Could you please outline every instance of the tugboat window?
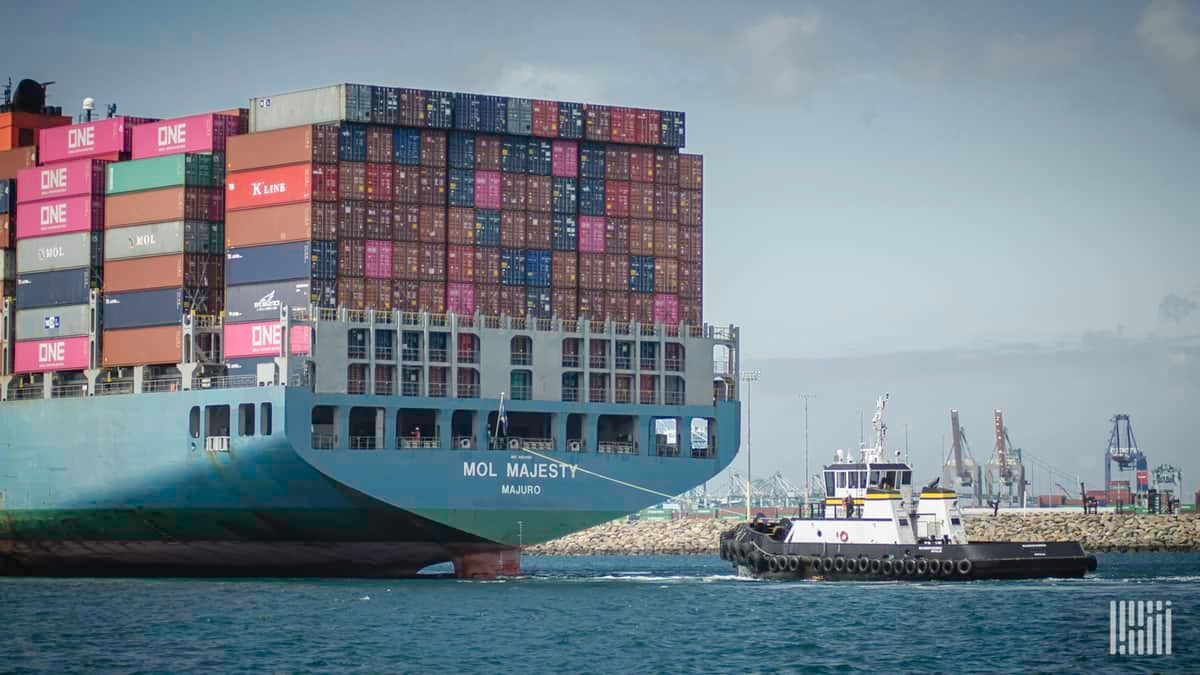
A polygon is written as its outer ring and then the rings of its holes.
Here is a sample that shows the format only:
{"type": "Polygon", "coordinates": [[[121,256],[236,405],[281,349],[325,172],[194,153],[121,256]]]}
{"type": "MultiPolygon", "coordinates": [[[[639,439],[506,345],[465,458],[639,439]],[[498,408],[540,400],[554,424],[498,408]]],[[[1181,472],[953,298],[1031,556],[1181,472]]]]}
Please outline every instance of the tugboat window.
{"type": "Polygon", "coordinates": [[[835,491],[835,481],[833,472],[825,472],[826,492],[827,495],[832,496],[835,491]]]}
{"type": "Polygon", "coordinates": [[[901,471],[902,481],[902,485],[911,485],[911,471],[901,471]]]}
{"type": "Polygon", "coordinates": [[[850,480],[849,487],[853,489],[860,487],[859,478],[859,472],[851,472],[850,476],[850,480]]]}
{"type": "Polygon", "coordinates": [[[879,486],[881,472],[876,470],[870,472],[868,486],[879,486]]]}
{"type": "Polygon", "coordinates": [[[846,472],[839,471],[837,474],[837,487],[841,488],[845,488],[847,483],[847,477],[846,472]]]}

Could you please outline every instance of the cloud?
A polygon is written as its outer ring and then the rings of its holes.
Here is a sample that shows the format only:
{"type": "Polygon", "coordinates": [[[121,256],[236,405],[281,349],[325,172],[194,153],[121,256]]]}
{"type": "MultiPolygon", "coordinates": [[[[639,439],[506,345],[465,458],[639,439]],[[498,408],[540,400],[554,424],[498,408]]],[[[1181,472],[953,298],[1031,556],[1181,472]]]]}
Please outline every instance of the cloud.
{"type": "Polygon", "coordinates": [[[1178,322],[1188,318],[1198,308],[1198,303],[1188,298],[1178,295],[1174,293],[1170,293],[1164,297],[1159,306],[1159,314],[1162,319],[1178,322]]]}
{"type": "Polygon", "coordinates": [[[1189,122],[1200,128],[1200,4],[1186,3],[1181,0],[1152,0],[1140,16],[1136,28],[1136,38],[1151,64],[1169,102],[1189,122]]]}
{"type": "Polygon", "coordinates": [[[741,42],[748,60],[749,78],[748,83],[754,92],[764,96],[780,98],[794,97],[804,92],[813,80],[810,46],[813,38],[823,23],[819,14],[809,12],[803,14],[788,16],[773,15],[756,21],[742,29],[741,42]]]}
{"type": "Polygon", "coordinates": [[[504,65],[488,84],[487,89],[499,92],[519,92],[520,96],[564,100],[587,101],[605,100],[606,89],[599,75],[573,70],[526,63],[504,65]]]}
{"type": "Polygon", "coordinates": [[[1010,34],[994,38],[984,48],[985,62],[1002,73],[1039,76],[1060,74],[1083,63],[1093,52],[1096,42],[1092,33],[1082,30],[1066,30],[1047,34],[1033,35],[1025,33],[1010,34]]]}

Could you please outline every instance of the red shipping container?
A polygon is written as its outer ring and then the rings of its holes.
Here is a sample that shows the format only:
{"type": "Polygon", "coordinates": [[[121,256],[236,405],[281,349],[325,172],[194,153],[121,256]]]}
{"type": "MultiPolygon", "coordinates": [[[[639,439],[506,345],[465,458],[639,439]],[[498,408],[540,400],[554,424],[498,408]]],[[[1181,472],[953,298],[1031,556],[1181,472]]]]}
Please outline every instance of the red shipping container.
{"type": "Polygon", "coordinates": [[[313,201],[332,202],[339,200],[339,174],[338,165],[312,165],[313,187],[312,197],[313,201]]]}
{"type": "Polygon", "coordinates": [[[392,297],[393,293],[392,282],[388,278],[379,279],[367,278],[364,285],[365,295],[364,308],[379,311],[390,311],[392,308],[392,297]]]}
{"type": "Polygon", "coordinates": [[[626,181],[630,179],[630,148],[618,145],[609,145],[605,147],[605,179],[608,181],[626,181]]]}
{"type": "Polygon", "coordinates": [[[393,246],[391,240],[379,240],[369,239],[364,242],[365,256],[365,276],[372,279],[390,279],[393,271],[393,246]]]}
{"type": "Polygon", "coordinates": [[[681,189],[679,196],[679,221],[682,225],[695,226],[701,226],[703,221],[702,212],[702,193],[698,191],[685,190],[681,189]]]}
{"type": "Polygon", "coordinates": [[[421,266],[422,244],[414,242],[393,242],[393,261],[392,278],[398,280],[417,281],[421,279],[421,266]]]}
{"type": "Polygon", "coordinates": [[[448,210],[447,241],[452,244],[473,245],[475,232],[474,210],[470,208],[450,207],[448,210]]]}
{"type": "Polygon", "coordinates": [[[340,276],[337,281],[338,295],[338,304],[349,309],[358,310],[365,309],[366,298],[365,297],[365,279],[340,276]]]}
{"type": "Polygon", "coordinates": [[[669,293],[674,294],[678,292],[678,261],[674,259],[656,257],[654,264],[654,290],[658,293],[669,293]]]}
{"type": "Polygon", "coordinates": [[[437,130],[421,130],[420,135],[420,161],[422,166],[429,167],[445,168],[447,164],[447,135],[445,131],[437,130]]]}
{"type": "Polygon", "coordinates": [[[503,173],[501,178],[502,192],[502,209],[525,210],[527,206],[526,196],[527,188],[527,180],[524,174],[503,173]]]}
{"type": "Polygon", "coordinates": [[[548,176],[527,176],[526,181],[526,209],[532,212],[543,212],[548,213],[552,211],[553,203],[553,179],[548,176]]]}
{"type": "Polygon", "coordinates": [[[636,182],[654,182],[654,177],[655,153],[653,148],[635,147],[629,148],[629,179],[636,182]]]}
{"type": "Polygon", "coordinates": [[[340,239],[339,244],[338,271],[340,276],[353,277],[365,277],[365,239],[340,239]]]}
{"type": "Polygon", "coordinates": [[[394,133],[392,127],[371,125],[367,130],[367,146],[366,161],[370,163],[389,164],[393,163],[393,139],[394,133]]]}
{"type": "Polygon", "coordinates": [[[526,248],[526,240],[527,214],[523,211],[515,211],[503,210],[501,214],[500,239],[502,248],[526,248]]]}
{"type": "Polygon", "coordinates": [[[605,188],[605,193],[606,215],[620,217],[631,217],[630,200],[631,183],[624,181],[607,181],[605,188]]]}
{"type": "Polygon", "coordinates": [[[680,321],[679,302],[677,296],[673,294],[666,294],[658,293],[654,295],[654,314],[653,319],[656,323],[669,324],[678,324],[680,321]]]}
{"type": "Polygon", "coordinates": [[[584,104],[584,132],[586,140],[600,142],[609,142],[611,138],[611,128],[610,107],[601,105],[584,104]]]}
{"type": "Polygon", "coordinates": [[[677,223],[666,221],[654,221],[654,256],[672,259],[679,258],[679,227],[677,223]]]}
{"type": "Polygon", "coordinates": [[[430,243],[444,243],[446,239],[446,207],[422,206],[419,211],[420,241],[430,243]]]}
{"type": "MultiPolygon", "coordinates": [[[[589,290],[604,290],[606,283],[606,255],[597,253],[579,253],[578,272],[579,288],[589,290]]],[[[628,286],[628,280],[625,285],[628,286]]]]}
{"type": "Polygon", "coordinates": [[[606,218],[605,237],[605,252],[613,254],[630,255],[630,219],[616,218],[606,218]]]}
{"type": "Polygon", "coordinates": [[[500,313],[509,317],[520,318],[524,317],[526,313],[526,289],[522,286],[501,286],[500,289],[499,305],[500,313]]]}
{"type": "Polygon", "coordinates": [[[446,294],[446,312],[463,316],[473,316],[476,310],[475,297],[475,287],[469,283],[448,283],[446,294]]]}
{"type": "Polygon", "coordinates": [[[625,322],[631,320],[630,295],[627,291],[609,291],[604,294],[605,301],[604,310],[604,318],[614,321],[625,322]]]}
{"type": "Polygon", "coordinates": [[[475,208],[492,209],[500,209],[502,205],[502,186],[501,173],[497,170],[476,170],[475,175],[475,208]]]}
{"type": "Polygon", "coordinates": [[[404,312],[415,313],[419,311],[419,290],[420,284],[416,281],[397,281],[392,284],[392,305],[393,309],[404,312]]]}
{"type": "Polygon", "coordinates": [[[486,316],[497,316],[501,315],[500,300],[501,287],[497,284],[476,284],[475,289],[475,298],[476,310],[480,313],[486,316]]]}
{"type": "MultiPolygon", "coordinates": [[[[500,172],[502,164],[501,160],[502,142],[500,137],[480,134],[475,137],[475,170],[480,171],[489,171],[500,172]]],[[[480,206],[478,202],[478,182],[477,180],[476,199],[476,205],[480,206]]],[[[500,208],[496,207],[484,206],[484,208],[500,208]]]]}
{"type": "Polygon", "coordinates": [[[681,261],[679,265],[679,293],[682,298],[701,298],[702,294],[703,282],[702,265],[698,263],[687,262],[681,261]]]}
{"type": "Polygon", "coordinates": [[[309,200],[312,193],[312,173],[310,164],[297,164],[267,169],[259,169],[229,174],[226,179],[226,209],[231,210],[292,203],[309,200]]]}
{"type": "Polygon", "coordinates": [[[421,207],[414,205],[394,204],[392,215],[392,240],[398,242],[415,242],[420,240],[420,217],[421,207]]]}
{"type": "Polygon", "coordinates": [[[387,240],[392,240],[393,218],[392,207],[391,203],[376,203],[366,202],[363,207],[365,215],[365,237],[370,239],[387,240]]]}
{"type": "Polygon", "coordinates": [[[434,206],[444,206],[446,202],[446,191],[447,185],[446,172],[445,168],[420,167],[420,204],[434,206]]]}
{"type": "Polygon", "coordinates": [[[579,156],[578,145],[576,141],[557,140],[552,142],[552,176],[557,177],[567,177],[574,178],[578,176],[578,162],[579,156]]]}
{"type": "Polygon", "coordinates": [[[592,253],[606,253],[606,219],[602,216],[579,216],[578,221],[578,251],[592,253]]]}
{"type": "Polygon", "coordinates": [[[335,203],[312,203],[312,239],[327,240],[334,240],[338,238],[339,226],[339,205],[335,203]]]}
{"type": "Polygon", "coordinates": [[[396,165],[393,169],[393,200],[398,203],[415,204],[420,203],[421,193],[421,168],[401,165],[396,165]]]}
{"type": "Polygon", "coordinates": [[[548,250],[552,248],[553,234],[553,222],[551,213],[528,212],[526,223],[526,248],[540,250],[548,250]]]}
{"type": "Polygon", "coordinates": [[[565,251],[554,251],[552,255],[552,288],[577,288],[579,266],[577,253],[565,251]]]}
{"type": "Polygon", "coordinates": [[[366,193],[366,164],[359,162],[341,162],[338,170],[339,180],[339,200],[363,200],[366,193]]]}
{"type": "Polygon", "coordinates": [[[473,249],[475,281],[478,283],[499,284],[501,276],[501,249],[489,247],[477,247],[473,249]]]}
{"type": "Polygon", "coordinates": [[[629,233],[629,254],[637,256],[650,256],[655,255],[654,245],[655,241],[655,231],[654,222],[649,220],[636,219],[630,220],[629,233]]]}
{"type": "Polygon", "coordinates": [[[552,290],[551,301],[551,306],[552,314],[560,319],[569,320],[574,320],[578,318],[578,296],[577,291],[573,288],[556,288],[552,290]]]}
{"type": "Polygon", "coordinates": [[[695,326],[702,326],[702,300],[698,298],[696,299],[680,299],[680,320],[685,323],[695,326]]]}
{"type": "Polygon", "coordinates": [[[537,137],[556,138],[558,134],[558,105],[557,101],[541,100],[533,100],[531,105],[532,109],[532,135],[537,137]]]}
{"type": "Polygon", "coordinates": [[[703,182],[703,156],[694,154],[685,154],[681,153],[679,156],[679,177],[678,184],[682,189],[695,190],[702,190],[703,182]]]}
{"type": "Polygon", "coordinates": [[[630,276],[629,257],[609,254],[605,256],[605,289],[609,291],[629,291],[630,276]]]}
{"type": "Polygon", "coordinates": [[[446,246],[441,244],[421,244],[421,281],[444,281],[446,277],[446,246]]]}
{"type": "Polygon", "coordinates": [[[629,293],[629,320],[647,324],[654,323],[654,298],[653,294],[645,293],[629,293]]]}
{"type": "Polygon", "coordinates": [[[659,144],[661,135],[661,114],[655,110],[639,109],[637,112],[635,132],[636,142],[647,145],[655,145],[659,144]]]}
{"type": "Polygon", "coordinates": [[[410,127],[425,127],[427,123],[427,116],[428,96],[425,90],[417,89],[399,89],[398,94],[399,121],[400,125],[410,127]]]}
{"type": "Polygon", "coordinates": [[[474,281],[474,246],[449,245],[447,249],[447,279],[452,282],[470,283],[474,281]]]}
{"type": "Polygon", "coordinates": [[[610,112],[610,125],[611,129],[610,136],[612,143],[636,143],[636,121],[637,113],[635,109],[624,107],[611,107],[610,112]]]}
{"type": "Polygon", "coordinates": [[[393,165],[387,164],[367,163],[366,168],[365,195],[367,200],[379,202],[392,202],[394,197],[393,182],[393,165]]]}
{"type": "Polygon", "coordinates": [[[629,215],[633,218],[654,218],[654,185],[647,183],[630,183],[629,215]]]}
{"type": "Polygon", "coordinates": [[[654,214],[657,219],[678,222],[679,187],[672,185],[660,185],[654,186],[654,214]]]}
{"type": "Polygon", "coordinates": [[[676,149],[664,148],[655,148],[654,153],[654,178],[656,183],[663,185],[678,186],[680,179],[680,171],[679,154],[676,149]]]}
{"type": "Polygon", "coordinates": [[[591,290],[581,289],[578,293],[578,314],[580,318],[600,319],[604,316],[605,306],[605,293],[601,290],[591,290]]]}
{"type": "Polygon", "coordinates": [[[339,223],[338,228],[341,237],[358,239],[365,238],[366,234],[365,228],[366,214],[365,203],[356,201],[341,201],[338,205],[338,213],[339,223]]]}
{"type": "Polygon", "coordinates": [[[701,262],[703,258],[702,229],[691,227],[678,227],[679,235],[679,257],[683,260],[693,262],[701,262]]]}

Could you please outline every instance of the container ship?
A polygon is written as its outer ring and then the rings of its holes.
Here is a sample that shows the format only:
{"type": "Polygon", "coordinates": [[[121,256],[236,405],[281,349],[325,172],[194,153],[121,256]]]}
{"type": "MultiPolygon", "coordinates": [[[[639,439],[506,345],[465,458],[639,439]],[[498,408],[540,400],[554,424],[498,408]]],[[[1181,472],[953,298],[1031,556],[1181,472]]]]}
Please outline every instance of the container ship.
{"type": "Polygon", "coordinates": [[[448,561],[459,578],[519,573],[521,548],[638,511],[708,480],[731,463],[739,444],[739,329],[705,323],[702,314],[702,156],[682,153],[685,127],[681,112],[344,83],[250,100],[249,106],[170,119],[114,116],[78,122],[45,105],[43,88],[26,80],[0,113],[0,392],[0,573],[14,575],[409,576],[448,561]]]}

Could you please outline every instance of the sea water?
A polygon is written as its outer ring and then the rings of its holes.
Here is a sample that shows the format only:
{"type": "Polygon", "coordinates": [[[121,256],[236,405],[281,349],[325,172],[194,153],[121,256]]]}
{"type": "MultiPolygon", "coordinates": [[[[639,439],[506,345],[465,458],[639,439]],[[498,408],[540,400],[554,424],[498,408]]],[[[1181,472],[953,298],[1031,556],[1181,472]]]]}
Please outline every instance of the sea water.
{"type": "Polygon", "coordinates": [[[525,577],[486,582],[447,579],[385,580],[0,579],[0,672],[263,672],[329,671],[434,673],[875,672],[1200,672],[1200,554],[1114,554],[1100,556],[1099,572],[1082,580],[987,582],[775,582],[738,579],[724,561],[708,556],[612,557],[525,557],[525,577]],[[1110,600],[1171,601],[1173,654],[1158,656],[1110,655],[1110,600]]]}

